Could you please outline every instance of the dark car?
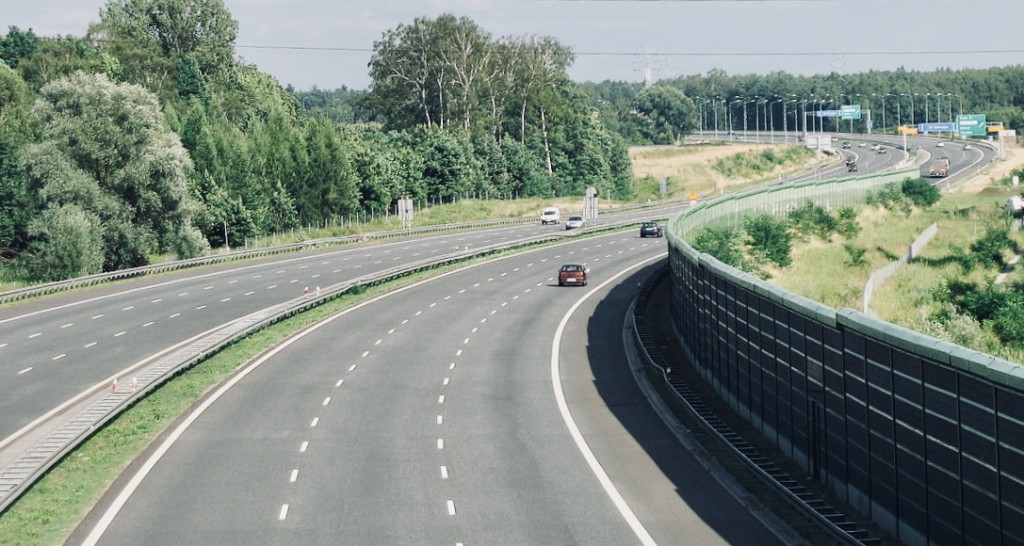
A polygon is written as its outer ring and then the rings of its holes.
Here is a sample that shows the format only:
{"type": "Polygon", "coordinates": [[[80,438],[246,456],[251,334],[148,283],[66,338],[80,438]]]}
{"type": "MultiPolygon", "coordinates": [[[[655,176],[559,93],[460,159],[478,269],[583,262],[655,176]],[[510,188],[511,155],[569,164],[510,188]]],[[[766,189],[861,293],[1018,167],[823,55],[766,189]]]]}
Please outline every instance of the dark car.
{"type": "Polygon", "coordinates": [[[651,221],[649,222],[644,222],[640,229],[640,237],[643,238],[650,236],[657,237],[663,237],[663,227],[655,221],[651,221]]]}
{"type": "Polygon", "coordinates": [[[558,282],[559,286],[572,285],[586,286],[588,278],[588,268],[581,264],[565,264],[560,267],[558,274],[558,282]]]}

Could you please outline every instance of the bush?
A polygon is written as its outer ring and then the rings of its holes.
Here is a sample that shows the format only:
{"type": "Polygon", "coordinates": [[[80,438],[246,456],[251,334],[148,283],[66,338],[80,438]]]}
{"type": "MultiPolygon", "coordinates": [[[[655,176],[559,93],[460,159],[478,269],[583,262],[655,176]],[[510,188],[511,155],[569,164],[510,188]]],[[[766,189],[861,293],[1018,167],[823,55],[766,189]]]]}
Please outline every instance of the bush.
{"type": "Polygon", "coordinates": [[[997,228],[989,228],[981,238],[970,245],[970,251],[977,261],[989,268],[1000,268],[1005,265],[1004,252],[1008,250],[1013,251],[1016,246],[1005,230],[997,228]]]}
{"type": "Polygon", "coordinates": [[[837,230],[838,224],[837,220],[830,215],[829,212],[822,207],[811,202],[808,202],[803,206],[789,212],[788,217],[793,229],[802,234],[809,235],[814,235],[824,240],[828,240],[833,232],[837,230]]]}
{"type": "Polygon", "coordinates": [[[916,206],[924,208],[932,205],[938,202],[941,198],[941,194],[937,188],[928,181],[922,178],[904,180],[902,187],[902,193],[916,206]]]}
{"type": "Polygon", "coordinates": [[[791,264],[792,236],[785,220],[775,218],[766,214],[750,217],[745,220],[744,224],[752,256],[773,263],[783,268],[791,264]]]}
{"type": "Polygon", "coordinates": [[[727,228],[718,229],[712,228],[704,228],[697,232],[692,242],[692,246],[696,250],[710,255],[731,267],[742,268],[743,263],[742,236],[738,230],[727,228]]]}

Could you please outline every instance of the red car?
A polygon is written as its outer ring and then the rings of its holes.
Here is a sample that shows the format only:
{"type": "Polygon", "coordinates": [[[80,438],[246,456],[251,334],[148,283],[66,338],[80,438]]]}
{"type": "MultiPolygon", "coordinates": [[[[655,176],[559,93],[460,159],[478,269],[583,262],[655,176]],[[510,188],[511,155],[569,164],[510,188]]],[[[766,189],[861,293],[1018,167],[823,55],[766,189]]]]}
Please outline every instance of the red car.
{"type": "Polygon", "coordinates": [[[558,273],[558,282],[559,286],[574,285],[586,286],[588,278],[588,268],[580,264],[566,264],[561,266],[558,273]]]}

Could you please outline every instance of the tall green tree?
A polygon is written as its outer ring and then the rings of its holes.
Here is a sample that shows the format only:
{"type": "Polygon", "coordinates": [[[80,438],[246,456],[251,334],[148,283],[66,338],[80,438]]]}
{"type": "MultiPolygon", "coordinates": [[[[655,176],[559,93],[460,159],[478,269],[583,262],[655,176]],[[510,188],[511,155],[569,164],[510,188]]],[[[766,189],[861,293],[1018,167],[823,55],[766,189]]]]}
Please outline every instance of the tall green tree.
{"type": "MultiPolygon", "coordinates": [[[[189,194],[187,182],[192,163],[177,136],[167,127],[155,96],[138,86],[112,83],[106,76],[77,73],[70,77],[52,82],[43,87],[33,113],[39,125],[42,141],[29,147],[24,156],[30,185],[39,195],[46,208],[51,210],[74,205],[98,220],[104,243],[103,267],[107,270],[146,264],[151,253],[175,251],[183,258],[204,251],[205,242],[191,223],[196,207],[189,194]]],[[[95,265],[92,260],[83,260],[84,264],[95,265]]]]}

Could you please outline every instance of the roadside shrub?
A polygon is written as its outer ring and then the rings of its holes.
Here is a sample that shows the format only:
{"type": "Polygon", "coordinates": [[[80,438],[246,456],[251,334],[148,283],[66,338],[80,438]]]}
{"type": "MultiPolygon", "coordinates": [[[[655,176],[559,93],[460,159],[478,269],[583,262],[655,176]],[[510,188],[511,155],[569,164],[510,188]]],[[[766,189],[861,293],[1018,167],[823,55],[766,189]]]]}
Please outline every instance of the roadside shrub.
{"type": "Polygon", "coordinates": [[[766,214],[746,218],[744,224],[751,255],[758,260],[770,262],[782,267],[790,266],[793,234],[789,231],[788,221],[779,219],[766,214]]]}
{"type": "Polygon", "coordinates": [[[1002,268],[1006,263],[1004,256],[1005,251],[1013,251],[1016,247],[1015,243],[1009,236],[1005,230],[997,228],[990,227],[981,238],[970,245],[970,251],[977,261],[989,268],[1002,268]]]}
{"type": "Polygon", "coordinates": [[[795,209],[789,212],[788,218],[793,229],[799,233],[806,235],[814,235],[824,240],[828,240],[833,232],[837,231],[838,225],[838,221],[829,214],[829,212],[819,205],[809,202],[803,206],[795,209]]]}
{"type": "Polygon", "coordinates": [[[847,243],[843,244],[844,249],[847,253],[848,257],[847,264],[853,267],[866,267],[869,263],[866,258],[866,249],[847,243]]]}
{"type": "Polygon", "coordinates": [[[941,194],[939,190],[928,181],[922,178],[904,180],[902,187],[902,193],[916,206],[924,208],[932,205],[938,202],[941,198],[941,194]]]}
{"type": "Polygon", "coordinates": [[[743,238],[739,230],[728,228],[703,228],[697,232],[691,243],[694,249],[700,252],[708,254],[730,266],[742,269],[744,260],[743,249],[743,238]]]}

